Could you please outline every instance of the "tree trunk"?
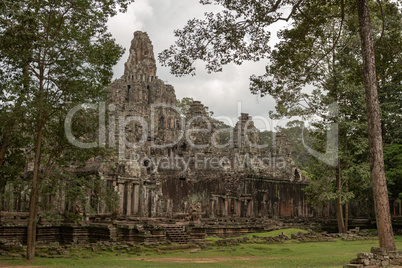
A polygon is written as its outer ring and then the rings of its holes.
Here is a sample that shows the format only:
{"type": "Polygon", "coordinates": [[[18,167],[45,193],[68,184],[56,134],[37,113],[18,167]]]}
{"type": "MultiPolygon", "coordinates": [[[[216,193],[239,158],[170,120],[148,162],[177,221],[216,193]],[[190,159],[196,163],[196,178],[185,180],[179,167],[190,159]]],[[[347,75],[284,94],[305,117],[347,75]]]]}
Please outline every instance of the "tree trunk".
{"type": "Polygon", "coordinates": [[[32,181],[31,194],[31,198],[29,204],[29,216],[27,232],[27,259],[32,260],[35,256],[36,232],[36,220],[38,212],[39,202],[39,173],[41,153],[42,141],[42,129],[43,129],[41,121],[38,126],[38,130],[37,137],[35,157],[34,164],[34,169],[32,181]]]}
{"type": "Polygon", "coordinates": [[[37,144],[34,162],[34,168],[31,191],[29,210],[29,217],[27,229],[27,254],[26,256],[28,260],[33,259],[35,255],[36,239],[36,222],[38,210],[39,198],[39,173],[41,153],[42,135],[42,129],[41,122],[39,122],[38,127],[37,140],[37,144]]]}
{"type": "Polygon", "coordinates": [[[366,100],[368,123],[368,129],[370,153],[370,166],[373,189],[374,203],[376,217],[376,221],[380,246],[390,250],[396,250],[391,221],[387,187],[384,168],[383,151],[380,113],[376,79],[375,53],[369,12],[368,0],[357,0],[361,42],[364,73],[364,80],[366,95],[366,100]]]}
{"type": "Polygon", "coordinates": [[[44,72],[43,68],[40,69],[39,82],[38,107],[38,116],[36,144],[36,148],[34,162],[34,168],[31,191],[29,210],[29,216],[27,230],[27,254],[26,256],[28,260],[32,260],[35,256],[36,240],[36,224],[37,216],[39,205],[39,198],[40,194],[39,187],[39,178],[41,159],[41,150],[43,134],[44,122],[45,120],[43,107],[42,107],[44,95],[44,89],[43,85],[44,77],[44,72]]]}
{"type": "MultiPolygon", "coordinates": [[[[345,203],[345,230],[347,233],[348,229],[349,209],[349,200],[347,199],[345,203]]],[[[345,151],[347,154],[348,150],[348,144],[347,133],[345,133],[345,151]]],[[[345,193],[348,193],[348,176],[346,176],[345,180],[344,178],[345,184],[345,193]]],[[[345,167],[345,171],[348,171],[348,156],[346,156],[345,159],[346,160],[345,167]]]]}
{"type": "Polygon", "coordinates": [[[337,172],[336,181],[336,190],[338,197],[337,195],[336,204],[336,211],[337,215],[338,231],[340,233],[345,233],[345,229],[343,215],[343,210],[341,200],[342,187],[341,182],[341,178],[340,161],[338,160],[337,172]]]}
{"type": "MultiPolygon", "coordinates": [[[[349,214],[348,216],[349,212],[349,206],[348,201],[346,201],[345,206],[345,225],[344,223],[345,232],[349,231],[348,230],[348,224],[349,214]]],[[[348,181],[346,178],[345,185],[345,191],[347,194],[348,190],[348,181]]]]}

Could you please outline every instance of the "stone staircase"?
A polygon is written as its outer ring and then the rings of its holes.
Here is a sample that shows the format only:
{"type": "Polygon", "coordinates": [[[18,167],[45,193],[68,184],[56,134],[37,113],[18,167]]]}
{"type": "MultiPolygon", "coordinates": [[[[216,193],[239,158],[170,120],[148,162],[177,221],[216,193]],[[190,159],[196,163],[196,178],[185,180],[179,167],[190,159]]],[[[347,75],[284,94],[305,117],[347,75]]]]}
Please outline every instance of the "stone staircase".
{"type": "Polygon", "coordinates": [[[184,226],[172,225],[168,226],[164,226],[166,237],[174,243],[183,244],[189,243],[189,239],[188,235],[185,231],[184,226]]]}

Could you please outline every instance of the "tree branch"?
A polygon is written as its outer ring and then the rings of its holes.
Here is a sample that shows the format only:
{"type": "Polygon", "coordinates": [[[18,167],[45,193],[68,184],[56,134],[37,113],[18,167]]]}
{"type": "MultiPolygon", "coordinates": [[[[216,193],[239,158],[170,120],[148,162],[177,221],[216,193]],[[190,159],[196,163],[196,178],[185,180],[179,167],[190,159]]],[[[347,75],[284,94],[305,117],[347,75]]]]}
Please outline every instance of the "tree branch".
{"type": "Polygon", "coordinates": [[[380,44],[381,43],[385,28],[385,21],[382,5],[381,0],[377,0],[378,3],[380,8],[382,19],[382,31],[380,37],[380,39],[379,39],[377,44],[380,44]]]}
{"type": "Polygon", "coordinates": [[[334,51],[335,47],[337,44],[341,35],[342,31],[343,24],[344,20],[344,14],[345,16],[344,9],[344,0],[342,0],[341,3],[341,21],[339,29],[338,34],[331,49],[326,52],[325,53],[310,69],[310,70],[315,69],[315,68],[319,63],[322,60],[326,57],[329,56],[327,55],[333,51],[334,51]]]}
{"type": "MultiPolygon", "coordinates": [[[[289,20],[293,15],[296,9],[297,11],[299,6],[304,0],[300,0],[293,6],[292,10],[288,16],[289,17],[284,18],[280,17],[273,21],[273,23],[278,22],[276,21],[282,20],[288,22],[289,20]]],[[[274,11],[275,10],[271,10],[270,12],[274,11]]]]}

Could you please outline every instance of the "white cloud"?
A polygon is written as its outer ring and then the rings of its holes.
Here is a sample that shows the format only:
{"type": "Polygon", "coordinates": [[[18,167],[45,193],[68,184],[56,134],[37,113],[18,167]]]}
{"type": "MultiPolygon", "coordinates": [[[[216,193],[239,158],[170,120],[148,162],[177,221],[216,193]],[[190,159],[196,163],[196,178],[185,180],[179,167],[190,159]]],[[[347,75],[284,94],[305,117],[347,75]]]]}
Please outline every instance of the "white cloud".
{"type": "MultiPolygon", "coordinates": [[[[225,115],[237,121],[238,113],[238,102],[241,101],[242,111],[254,116],[262,116],[268,119],[268,110],[274,110],[275,102],[271,97],[259,98],[249,92],[249,77],[253,74],[260,74],[264,73],[265,62],[245,62],[240,66],[232,64],[224,67],[222,73],[207,74],[203,67],[203,63],[197,63],[197,75],[178,78],[170,74],[168,68],[162,67],[157,62],[157,75],[163,80],[174,86],[177,98],[190,97],[199,100],[217,115],[225,115]]],[[[149,35],[154,47],[155,58],[164,49],[173,44],[175,39],[172,31],[183,27],[189,19],[203,17],[204,11],[219,10],[219,7],[211,5],[203,6],[196,0],[138,0],[129,7],[128,12],[111,19],[109,23],[109,29],[119,44],[126,48],[126,53],[114,69],[116,78],[121,76],[124,71],[124,63],[128,57],[128,50],[134,32],[138,30],[146,31],[149,35]]]]}

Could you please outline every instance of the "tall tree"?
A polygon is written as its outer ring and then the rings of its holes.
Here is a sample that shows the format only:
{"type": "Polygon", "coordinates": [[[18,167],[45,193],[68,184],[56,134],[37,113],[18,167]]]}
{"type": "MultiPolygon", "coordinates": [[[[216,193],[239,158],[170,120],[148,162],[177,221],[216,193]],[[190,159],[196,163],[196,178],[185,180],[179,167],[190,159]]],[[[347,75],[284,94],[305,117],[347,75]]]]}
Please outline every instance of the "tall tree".
{"type": "Polygon", "coordinates": [[[370,166],[376,216],[376,221],[380,243],[381,246],[389,250],[396,250],[393,234],[391,220],[387,186],[385,175],[382,136],[380,111],[377,84],[377,79],[375,59],[374,43],[370,19],[369,4],[367,0],[357,0],[360,30],[361,44],[364,70],[363,74],[366,93],[366,101],[368,124],[368,130],[370,154],[370,166]]]}
{"type": "MultiPolygon", "coordinates": [[[[330,65],[323,65],[322,62],[331,59],[330,55],[337,48],[344,26],[346,14],[357,14],[362,42],[360,48],[363,55],[366,93],[369,136],[370,144],[371,172],[380,242],[380,246],[393,250],[395,246],[393,238],[389,207],[386,201],[388,197],[383,169],[381,133],[377,129],[381,124],[379,115],[374,56],[373,40],[371,34],[371,23],[369,19],[369,8],[367,0],[351,1],[338,0],[334,1],[302,1],[298,0],[284,1],[255,1],[200,0],[202,4],[217,4],[223,6],[223,11],[216,14],[208,13],[204,20],[194,19],[190,20],[182,30],[176,30],[175,34],[179,39],[176,43],[158,56],[162,63],[170,67],[173,75],[195,74],[194,61],[199,59],[206,62],[206,70],[211,71],[221,71],[221,66],[230,62],[240,64],[245,60],[258,60],[263,57],[267,57],[271,54],[268,42],[270,35],[269,27],[279,21],[293,22],[290,26],[279,34],[286,37],[308,45],[301,49],[297,58],[292,53],[277,55],[283,58],[283,65],[277,65],[277,69],[272,71],[271,66],[267,66],[267,72],[275,76],[256,77],[252,78],[252,91],[269,93],[277,99],[277,111],[280,115],[286,110],[288,114],[303,115],[314,113],[325,114],[321,102],[326,94],[315,89],[311,94],[305,93],[303,85],[317,85],[316,81],[324,80],[325,75],[331,73],[330,65]],[[299,66],[297,72],[289,64],[299,66]],[[292,27],[298,27],[299,31],[292,31],[292,27]],[[330,32],[328,27],[335,29],[330,32]]],[[[285,40],[283,45],[289,47],[289,53],[297,43],[290,43],[285,40]]],[[[335,102],[339,99],[329,95],[335,102]]],[[[279,52],[274,49],[272,56],[279,52]]]]}
{"type": "Polygon", "coordinates": [[[54,1],[50,0],[34,1],[26,0],[8,1],[0,1],[0,46],[1,66],[6,67],[6,75],[1,78],[10,81],[17,78],[17,87],[9,87],[7,95],[14,96],[16,102],[29,109],[29,117],[34,128],[31,134],[34,138],[34,168],[32,177],[27,235],[27,259],[32,259],[35,255],[36,221],[40,191],[39,185],[42,167],[42,158],[44,133],[48,124],[59,110],[68,104],[96,101],[101,99],[104,89],[110,81],[112,76],[112,67],[121,55],[122,50],[107,31],[106,23],[108,18],[117,14],[117,6],[124,12],[131,0],[80,0],[54,1]]]}

